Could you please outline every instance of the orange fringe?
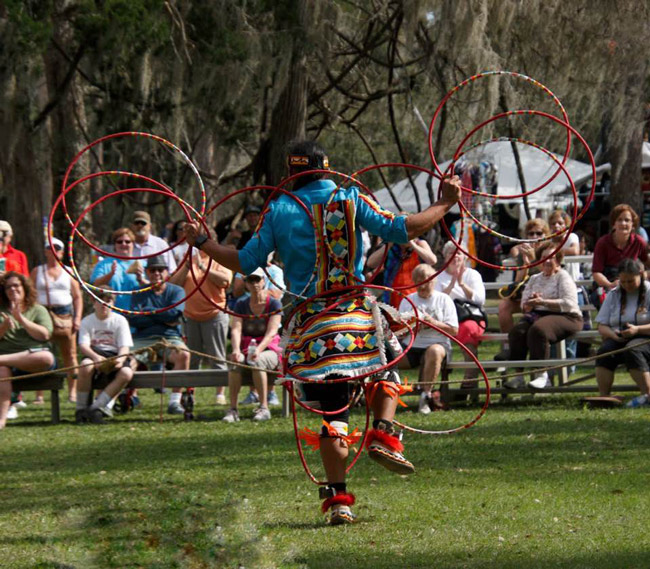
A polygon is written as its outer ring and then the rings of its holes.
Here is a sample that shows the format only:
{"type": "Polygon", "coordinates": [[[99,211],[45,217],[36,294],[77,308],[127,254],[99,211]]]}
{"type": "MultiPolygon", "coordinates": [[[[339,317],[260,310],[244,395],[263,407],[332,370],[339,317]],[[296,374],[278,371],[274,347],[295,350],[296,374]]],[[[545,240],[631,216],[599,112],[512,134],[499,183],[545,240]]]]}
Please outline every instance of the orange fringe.
{"type": "Polygon", "coordinates": [[[386,394],[393,398],[397,397],[399,406],[407,407],[407,404],[403,402],[400,396],[406,393],[412,392],[413,387],[408,385],[407,381],[402,385],[392,382],[382,381],[384,380],[374,382],[366,386],[368,402],[371,406],[379,388],[386,394]]]}
{"type": "MultiPolygon", "coordinates": [[[[361,432],[356,427],[353,432],[347,435],[342,435],[326,421],[323,421],[323,425],[326,427],[329,437],[334,438],[339,438],[346,442],[349,447],[352,447],[360,441],[361,437],[361,432]]],[[[310,446],[312,451],[319,450],[321,442],[321,434],[306,427],[300,431],[298,435],[299,440],[304,441],[306,445],[310,446]]]]}

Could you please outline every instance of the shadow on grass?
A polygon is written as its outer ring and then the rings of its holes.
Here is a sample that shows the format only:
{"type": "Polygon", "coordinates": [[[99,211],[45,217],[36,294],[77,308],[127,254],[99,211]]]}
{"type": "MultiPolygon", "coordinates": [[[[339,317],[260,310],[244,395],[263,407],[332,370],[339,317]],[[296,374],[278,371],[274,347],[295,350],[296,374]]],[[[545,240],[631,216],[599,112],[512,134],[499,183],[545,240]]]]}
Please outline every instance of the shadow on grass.
{"type": "Polygon", "coordinates": [[[527,567],[538,569],[552,568],[557,569],[601,569],[619,567],[630,569],[642,569],[648,567],[647,553],[642,551],[622,553],[580,553],[568,554],[560,559],[542,551],[536,556],[521,552],[489,552],[489,560],[473,551],[470,544],[466,551],[458,552],[432,551],[420,554],[405,551],[400,554],[368,554],[368,548],[363,548],[363,556],[357,549],[346,552],[328,550],[300,556],[294,559],[298,567],[307,567],[311,569],[330,569],[334,567],[347,567],[353,569],[395,569],[396,567],[412,569],[472,569],[476,568],[487,569],[521,569],[527,567]]]}

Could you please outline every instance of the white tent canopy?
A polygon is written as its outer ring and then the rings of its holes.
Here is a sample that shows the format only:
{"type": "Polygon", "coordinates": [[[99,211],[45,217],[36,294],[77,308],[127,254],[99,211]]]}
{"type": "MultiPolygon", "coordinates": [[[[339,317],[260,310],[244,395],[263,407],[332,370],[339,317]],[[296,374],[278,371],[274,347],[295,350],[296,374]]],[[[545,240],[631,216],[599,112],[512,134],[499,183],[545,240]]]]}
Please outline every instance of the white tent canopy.
{"type": "MultiPolygon", "coordinates": [[[[474,163],[489,161],[497,168],[497,195],[505,197],[522,193],[514,155],[510,143],[506,140],[492,143],[468,153],[465,158],[474,163]]],[[[541,150],[522,143],[517,143],[527,190],[531,190],[548,180],[559,167],[554,160],[541,150]]],[[[548,210],[573,204],[573,197],[569,189],[570,185],[565,174],[561,171],[549,185],[528,197],[530,208],[537,210],[548,210]]],[[[413,189],[407,177],[394,185],[392,189],[402,209],[412,213],[417,210],[413,189]]],[[[587,178],[592,174],[590,165],[569,158],[565,166],[572,179],[587,178]]],[[[414,173],[413,178],[423,208],[430,204],[427,182],[430,177],[427,173],[414,173]]],[[[387,209],[394,212],[398,210],[385,187],[374,194],[379,203],[387,209]]],[[[504,205],[522,204],[522,198],[500,200],[504,205]]],[[[430,182],[436,197],[439,181],[434,178],[430,182]]],[[[443,172],[451,162],[447,161],[440,166],[443,172]]],[[[561,162],[562,156],[554,155],[561,162]]]]}
{"type": "Polygon", "coordinates": [[[650,142],[643,142],[642,153],[642,168],[650,168],[650,142]]]}

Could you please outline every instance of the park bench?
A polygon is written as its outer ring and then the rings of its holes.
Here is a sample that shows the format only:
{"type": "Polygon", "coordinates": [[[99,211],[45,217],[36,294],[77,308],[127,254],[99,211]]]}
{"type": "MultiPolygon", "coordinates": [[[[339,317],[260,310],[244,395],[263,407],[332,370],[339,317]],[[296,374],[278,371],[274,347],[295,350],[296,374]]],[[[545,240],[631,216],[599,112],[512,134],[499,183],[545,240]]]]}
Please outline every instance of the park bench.
{"type": "Polygon", "coordinates": [[[66,374],[54,371],[53,373],[39,377],[24,379],[18,379],[12,380],[12,391],[17,392],[44,391],[50,391],[51,417],[51,421],[54,425],[60,422],[60,397],[59,392],[63,387],[66,374]]]}
{"type": "MultiPolygon", "coordinates": [[[[207,387],[215,387],[228,386],[228,373],[224,370],[176,370],[136,371],[132,380],[129,384],[129,388],[140,389],[172,388],[207,387]]],[[[289,396],[286,389],[282,388],[282,417],[289,417],[289,396]]],[[[93,389],[100,389],[106,386],[106,381],[94,379],[93,384],[93,389]]],[[[252,380],[243,377],[243,385],[252,385],[252,380]]]]}
{"type": "MultiPolygon", "coordinates": [[[[479,360],[489,376],[490,370],[497,370],[504,367],[508,374],[518,368],[531,369],[564,364],[555,374],[557,381],[551,387],[541,390],[528,387],[513,389],[504,387],[500,380],[495,386],[490,388],[491,393],[504,395],[509,394],[531,393],[589,393],[598,391],[597,385],[582,385],[583,382],[594,377],[594,373],[568,380],[568,367],[578,365],[586,367],[592,367],[596,364],[594,359],[584,363],[580,358],[567,358],[565,340],[557,343],[558,357],[541,360],[479,360]]],[[[480,387],[482,378],[479,378],[479,387],[473,388],[455,388],[448,383],[450,371],[455,369],[459,370],[472,369],[476,366],[473,361],[463,361],[448,361],[441,373],[441,397],[444,402],[450,402],[456,400],[458,396],[468,396],[475,398],[480,394],[485,394],[485,387],[480,387]]],[[[567,338],[590,343],[599,342],[602,336],[595,330],[588,330],[579,332],[567,338]]],[[[483,335],[483,341],[502,341],[508,338],[506,333],[488,333],[483,335]]],[[[624,392],[631,392],[638,391],[638,385],[621,385],[615,384],[614,390],[624,392]]]]}

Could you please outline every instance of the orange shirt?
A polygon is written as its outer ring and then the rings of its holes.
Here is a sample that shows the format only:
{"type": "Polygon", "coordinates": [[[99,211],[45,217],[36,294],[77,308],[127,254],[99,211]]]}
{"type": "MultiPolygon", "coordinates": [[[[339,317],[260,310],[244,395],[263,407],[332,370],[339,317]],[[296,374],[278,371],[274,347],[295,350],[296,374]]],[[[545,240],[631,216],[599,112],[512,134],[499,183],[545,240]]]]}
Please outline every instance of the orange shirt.
{"type": "MultiPolygon", "coordinates": [[[[401,265],[390,286],[395,288],[400,286],[415,285],[411,275],[413,270],[421,261],[415,251],[413,251],[408,258],[402,261],[401,265]]],[[[396,292],[392,292],[390,298],[390,303],[393,307],[398,308],[403,298],[416,291],[418,287],[412,286],[413,287],[396,292]]]]}
{"type": "MultiPolygon", "coordinates": [[[[215,317],[221,308],[225,307],[226,301],[226,292],[228,287],[217,287],[208,276],[201,286],[201,291],[196,291],[185,303],[184,315],[187,317],[197,321],[206,321],[215,317]]],[[[184,284],[184,289],[187,295],[197,287],[191,271],[189,271],[184,284]]],[[[195,257],[193,260],[194,275],[199,283],[206,271],[200,268],[195,257]]],[[[218,270],[228,272],[230,276],[231,281],[233,273],[213,260],[210,270],[218,270]]],[[[201,261],[204,267],[207,268],[208,262],[207,255],[201,252],[201,261]]]]}

